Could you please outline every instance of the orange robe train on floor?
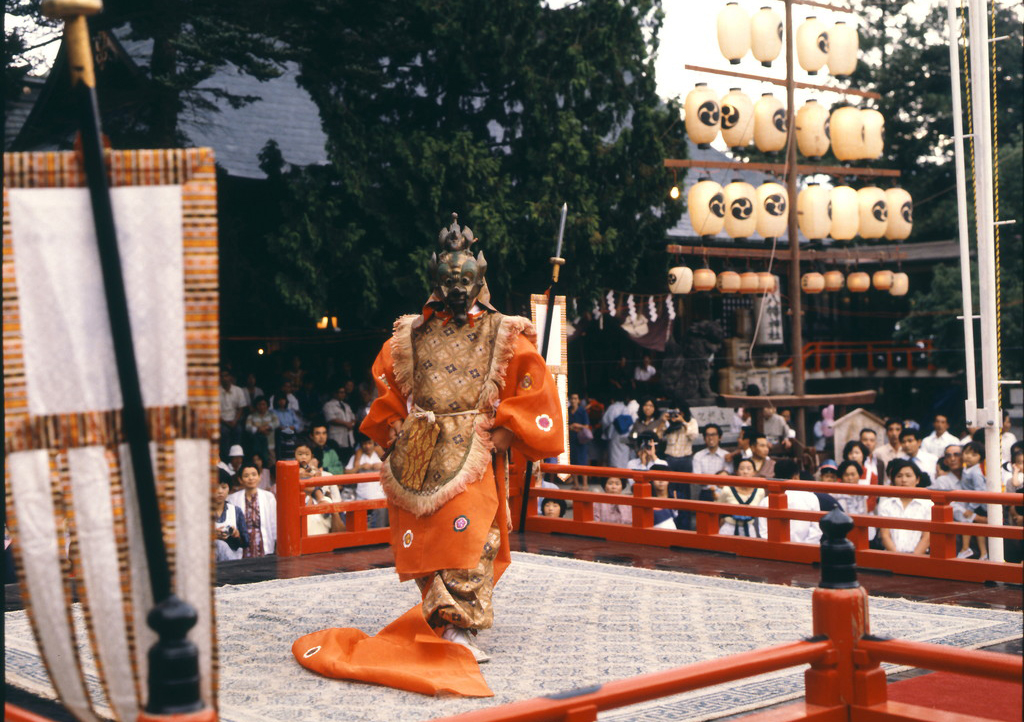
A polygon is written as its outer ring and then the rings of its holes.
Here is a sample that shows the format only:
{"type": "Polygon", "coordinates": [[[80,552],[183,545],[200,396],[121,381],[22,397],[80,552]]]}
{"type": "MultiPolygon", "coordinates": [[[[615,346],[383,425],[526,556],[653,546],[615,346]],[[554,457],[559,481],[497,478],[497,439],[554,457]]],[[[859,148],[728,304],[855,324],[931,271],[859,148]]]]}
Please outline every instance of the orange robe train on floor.
{"type": "MultiPolygon", "coordinates": [[[[473,696],[492,696],[469,649],[440,639],[427,622],[418,604],[372,638],[357,629],[328,629],[301,637],[291,649],[301,665],[330,677],[365,681],[428,694],[444,692],[473,696]]],[[[481,475],[430,515],[418,516],[388,500],[392,548],[400,581],[412,580],[445,569],[471,569],[477,565],[489,529],[494,523],[502,535],[494,566],[495,583],[509,564],[507,489],[500,488],[489,463],[481,475]]],[[[517,319],[523,332],[514,336],[511,359],[498,382],[498,404],[490,427],[505,427],[514,433],[513,447],[532,460],[558,455],[562,450],[562,420],[556,385],[530,338],[533,328],[525,319],[517,319]]],[[[396,379],[393,340],[385,343],[372,369],[380,392],[360,430],[385,447],[392,422],[404,420],[411,405],[396,379]]]]}

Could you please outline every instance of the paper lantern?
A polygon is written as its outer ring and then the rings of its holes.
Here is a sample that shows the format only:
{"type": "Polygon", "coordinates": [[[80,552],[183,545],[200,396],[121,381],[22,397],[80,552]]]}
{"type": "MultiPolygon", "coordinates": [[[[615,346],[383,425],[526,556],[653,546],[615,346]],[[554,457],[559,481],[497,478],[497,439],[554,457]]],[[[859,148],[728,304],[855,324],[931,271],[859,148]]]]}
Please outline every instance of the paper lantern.
{"type": "Polygon", "coordinates": [[[847,186],[837,186],[830,191],[831,217],[830,235],[833,239],[846,241],[851,240],[857,236],[859,228],[859,203],[857,191],[847,186]]]}
{"type": "Polygon", "coordinates": [[[847,287],[851,292],[858,293],[867,291],[871,284],[871,280],[867,273],[863,272],[856,272],[851,274],[850,274],[847,280],[847,287]]]}
{"type": "Polygon", "coordinates": [[[741,180],[734,180],[724,187],[725,215],[724,224],[726,234],[733,238],[745,238],[755,233],[757,222],[755,213],[756,191],[752,185],[741,180]]]}
{"type": "Polygon", "coordinates": [[[750,19],[746,11],[739,7],[737,3],[730,1],[718,15],[717,24],[717,33],[719,46],[723,56],[729,60],[731,64],[739,64],[740,60],[750,49],[751,38],[750,19]]]}
{"type": "Polygon", "coordinates": [[[688,194],[688,211],[691,224],[696,234],[703,237],[716,235],[721,232],[724,227],[725,206],[722,186],[706,177],[692,186],[688,194]]]}
{"type": "Polygon", "coordinates": [[[861,109],[864,142],[862,159],[871,160],[881,157],[884,149],[884,116],[876,109],[861,109]]]}
{"type": "Polygon", "coordinates": [[[893,283],[889,290],[890,295],[895,296],[905,296],[909,287],[909,279],[906,273],[898,272],[893,275],[893,283]]]}
{"type": "Polygon", "coordinates": [[[707,268],[694,270],[693,277],[693,290],[698,292],[710,290],[716,286],[716,276],[714,272],[707,268]]]}
{"type": "Polygon", "coordinates": [[[754,134],[754,125],[753,104],[749,97],[737,88],[732,88],[721,100],[721,136],[729,148],[746,147],[751,141],[754,134]]]}
{"type": "Polygon", "coordinates": [[[885,191],[888,214],[887,228],[885,234],[886,239],[896,241],[904,240],[909,237],[913,226],[912,211],[912,200],[910,194],[902,188],[891,188],[885,191]]]}
{"type": "Polygon", "coordinates": [[[749,271],[740,274],[740,293],[749,294],[759,292],[760,281],[757,273],[749,271]]]}
{"type": "Polygon", "coordinates": [[[774,293],[778,287],[778,278],[774,274],[767,272],[757,272],[758,282],[758,292],[763,293],[774,293]]]}
{"type": "Polygon", "coordinates": [[[864,133],[863,120],[860,110],[854,106],[844,105],[833,111],[830,117],[830,131],[832,151],[836,158],[841,161],[857,160],[864,157],[864,133]]]}
{"type": "Polygon", "coordinates": [[[802,155],[816,159],[822,157],[828,150],[830,145],[829,136],[829,115],[827,110],[815,100],[810,100],[797,111],[795,128],[798,148],[802,155]]]}
{"type": "Polygon", "coordinates": [[[674,294],[689,294],[693,286],[694,276],[693,270],[685,266],[670,268],[668,275],[668,284],[670,292],[674,294]]]}
{"type": "Polygon", "coordinates": [[[824,285],[825,291],[832,292],[840,291],[844,287],[845,277],[843,273],[837,270],[830,270],[824,274],[824,285]]]}
{"type": "Polygon", "coordinates": [[[819,272],[810,272],[804,274],[801,279],[801,288],[805,293],[812,294],[819,294],[824,288],[824,277],[819,272]]]}
{"type": "Polygon", "coordinates": [[[796,36],[796,45],[798,60],[801,67],[812,76],[827,63],[829,50],[829,41],[826,26],[814,16],[807,18],[798,28],[796,36]]]}
{"type": "Polygon", "coordinates": [[[685,127],[690,140],[697,144],[699,148],[708,148],[720,130],[720,108],[716,94],[704,83],[698,83],[688,94],[684,103],[685,127]]]}
{"type": "Polygon", "coordinates": [[[781,16],[770,7],[762,7],[750,17],[750,40],[752,55],[766,67],[771,67],[772,61],[776,59],[781,51],[783,36],[783,22],[781,16]]]}
{"type": "Polygon", "coordinates": [[[889,270],[880,270],[872,273],[872,285],[876,290],[883,291],[887,291],[891,289],[894,281],[894,273],[889,270]]]}
{"type": "Polygon", "coordinates": [[[829,192],[817,183],[807,185],[798,195],[797,204],[798,225],[801,232],[810,240],[817,240],[825,238],[830,233],[829,205],[829,192]]]}
{"type": "Polygon", "coordinates": [[[786,114],[782,102],[769,93],[764,93],[754,106],[754,141],[757,148],[763,152],[773,152],[781,150],[785,147],[787,138],[787,129],[786,114]]]}
{"type": "Polygon", "coordinates": [[[874,186],[859,189],[857,193],[859,209],[859,235],[865,239],[879,239],[885,234],[888,223],[888,215],[885,192],[874,186]]]}
{"type": "Polygon", "coordinates": [[[725,271],[717,275],[717,288],[722,293],[735,293],[739,291],[741,286],[741,279],[738,273],[731,271],[725,271]]]}
{"type": "Polygon", "coordinates": [[[853,73],[857,66],[859,46],[858,34],[856,28],[841,21],[837,21],[828,32],[827,37],[828,52],[827,61],[829,72],[836,77],[843,78],[847,77],[853,73]]]}
{"type": "Polygon", "coordinates": [[[788,196],[786,188],[778,183],[769,182],[760,185],[756,191],[756,232],[766,239],[781,237],[788,227],[788,196]]]}

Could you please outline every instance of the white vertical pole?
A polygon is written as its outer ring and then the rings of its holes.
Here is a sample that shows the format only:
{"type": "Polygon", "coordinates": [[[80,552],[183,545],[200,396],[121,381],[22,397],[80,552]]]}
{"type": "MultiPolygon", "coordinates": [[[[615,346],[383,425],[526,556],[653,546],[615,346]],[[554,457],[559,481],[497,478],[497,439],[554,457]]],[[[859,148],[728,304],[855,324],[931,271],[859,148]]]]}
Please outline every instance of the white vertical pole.
{"type": "Polygon", "coordinates": [[[960,27],[956,14],[957,0],[947,0],[951,83],[958,218],[965,354],[966,389],[965,418],[968,427],[976,425],[977,407],[977,382],[975,365],[974,318],[971,273],[965,166],[963,145],[964,141],[959,71],[960,27]]]}
{"type": "MultiPolygon", "coordinates": [[[[991,132],[988,12],[988,0],[969,0],[970,71],[972,83],[972,112],[975,146],[976,217],[977,222],[981,332],[983,412],[979,414],[985,432],[987,491],[1002,491],[999,430],[1000,423],[996,305],[996,289],[997,278],[994,258],[992,168],[992,136],[991,132]]],[[[1004,561],[1002,538],[988,538],[990,560],[1004,561]]],[[[988,524],[1002,526],[1002,506],[989,504],[988,509],[988,524]]]]}

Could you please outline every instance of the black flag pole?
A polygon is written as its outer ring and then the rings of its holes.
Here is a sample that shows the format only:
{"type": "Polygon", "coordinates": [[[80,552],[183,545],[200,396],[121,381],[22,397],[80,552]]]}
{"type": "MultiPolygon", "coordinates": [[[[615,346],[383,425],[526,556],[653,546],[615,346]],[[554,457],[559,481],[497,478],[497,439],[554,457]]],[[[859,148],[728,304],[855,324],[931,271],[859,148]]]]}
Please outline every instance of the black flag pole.
{"type": "Polygon", "coordinates": [[[196,621],[196,612],[188,603],[173,594],[149,445],[150,441],[143,402],[106,168],[91,46],[87,17],[102,11],[102,0],[44,0],[41,5],[44,15],[65,21],[64,38],[69,66],[71,89],[79,116],[83,163],[89,192],[122,401],[122,428],[129,451],[136,488],[150,584],[156,607],[148,614],[148,623],[161,638],[149,652],[149,693],[145,712],[156,715],[181,714],[202,710],[204,705],[200,697],[198,650],[185,636],[196,621]]]}
{"type": "MultiPolygon", "coordinates": [[[[546,365],[549,349],[557,288],[561,266],[565,264],[565,259],[561,257],[567,213],[567,202],[563,204],[555,255],[548,260],[552,266],[552,281],[547,293],[547,300],[544,325],[540,353],[546,365]]],[[[527,510],[533,473],[533,462],[529,461],[526,467],[519,523],[519,534],[524,533],[527,510]]]]}

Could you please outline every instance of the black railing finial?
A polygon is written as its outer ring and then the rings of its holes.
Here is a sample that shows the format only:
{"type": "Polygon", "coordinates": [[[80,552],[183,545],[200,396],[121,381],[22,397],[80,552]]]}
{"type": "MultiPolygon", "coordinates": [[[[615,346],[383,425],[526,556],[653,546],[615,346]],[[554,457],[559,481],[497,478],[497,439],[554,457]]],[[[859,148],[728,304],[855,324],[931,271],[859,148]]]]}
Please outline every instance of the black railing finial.
{"type": "Polygon", "coordinates": [[[820,588],[829,589],[841,589],[856,588],[860,585],[857,580],[855,550],[854,544],[846,538],[854,526],[853,520],[838,507],[831,509],[819,522],[823,533],[821,541],[821,577],[820,588]]]}

